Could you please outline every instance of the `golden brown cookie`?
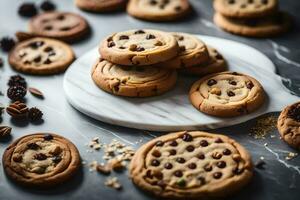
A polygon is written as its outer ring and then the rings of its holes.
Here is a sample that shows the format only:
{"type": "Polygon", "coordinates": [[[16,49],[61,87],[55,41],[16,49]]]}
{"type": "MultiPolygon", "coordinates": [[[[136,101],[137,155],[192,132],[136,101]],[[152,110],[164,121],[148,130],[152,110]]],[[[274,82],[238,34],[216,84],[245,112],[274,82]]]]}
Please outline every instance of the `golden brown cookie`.
{"type": "Polygon", "coordinates": [[[84,38],[89,31],[89,26],[86,20],[78,14],[66,12],[45,12],[34,17],[30,20],[29,25],[29,31],[33,34],[37,36],[47,37],[62,40],[68,42],[73,42],[84,38]]]}
{"type": "Polygon", "coordinates": [[[130,0],[127,7],[127,12],[132,16],[143,20],[156,21],[173,21],[182,18],[190,12],[191,8],[190,4],[188,0],[130,0]]]}
{"type": "Polygon", "coordinates": [[[209,75],[202,78],[194,83],[190,90],[190,100],[194,107],[200,111],[210,115],[222,117],[231,117],[249,113],[259,108],[264,102],[265,98],[265,94],[263,88],[259,82],[253,78],[249,76],[235,72],[223,72],[209,75]]]}
{"type": "Polygon", "coordinates": [[[266,37],[275,36],[283,33],[289,30],[291,26],[291,18],[287,13],[279,12],[275,14],[267,17],[254,19],[239,19],[229,18],[224,16],[219,13],[215,13],[214,17],[214,21],[218,26],[226,31],[236,34],[251,37],[266,37]]]}
{"type": "Polygon", "coordinates": [[[203,76],[208,74],[221,72],[226,71],[227,67],[226,61],[224,58],[217,50],[210,46],[207,46],[207,47],[209,54],[209,59],[208,61],[185,69],[181,69],[180,72],[191,75],[203,76]]]}
{"type": "Polygon", "coordinates": [[[70,178],[75,175],[81,164],[78,149],[68,140],[58,135],[50,133],[38,133],[24,136],[13,142],[5,151],[2,158],[4,170],[9,177],[16,182],[26,186],[43,187],[48,187],[63,183],[70,178]]]}
{"type": "Polygon", "coordinates": [[[253,18],[264,17],[268,15],[272,14],[277,11],[278,5],[278,1],[276,0],[214,0],[214,9],[222,15],[227,17],[238,18],[253,18]]]}
{"type": "Polygon", "coordinates": [[[181,68],[188,68],[198,64],[200,64],[209,60],[209,56],[208,51],[205,44],[199,39],[197,37],[190,34],[182,33],[171,33],[176,39],[179,45],[179,53],[177,57],[173,58],[172,59],[158,64],[159,65],[168,68],[178,69],[181,68]]]}
{"type": "Polygon", "coordinates": [[[154,30],[130,30],[113,34],[102,41],[100,45],[99,51],[102,58],[114,63],[122,65],[150,65],[162,62],[168,60],[177,56],[179,49],[178,44],[175,38],[172,34],[160,31],[154,30]]]}
{"type": "Polygon", "coordinates": [[[177,72],[174,70],[165,69],[161,68],[138,66],[123,66],[111,63],[105,60],[100,59],[93,68],[92,71],[92,78],[96,85],[102,89],[108,92],[116,95],[132,97],[146,97],[158,95],[164,93],[168,91],[176,84],[177,76],[177,72]]]}
{"type": "Polygon", "coordinates": [[[295,103],[295,104],[287,106],[281,113],[278,119],[278,121],[277,126],[280,134],[283,140],[291,146],[297,149],[300,149],[300,102],[295,103]]]}
{"type": "Polygon", "coordinates": [[[83,10],[94,12],[108,12],[118,10],[125,7],[126,3],[127,0],[75,0],[75,2],[76,6],[83,10]]]}
{"type": "Polygon", "coordinates": [[[14,49],[10,52],[9,57],[9,62],[12,67],[19,72],[37,75],[48,75],[58,73],[65,71],[75,58],[74,52],[69,45],[57,40],[39,37],[35,37],[21,42],[16,45],[14,49]]]}
{"type": "Polygon", "coordinates": [[[159,197],[171,199],[201,199],[220,198],[228,195],[240,189],[250,181],[253,174],[253,169],[250,155],[242,146],[232,139],[223,135],[213,134],[197,131],[190,132],[184,131],[169,134],[156,138],[145,144],[137,150],[131,162],[130,169],[130,176],[135,184],[140,188],[159,197]]]}

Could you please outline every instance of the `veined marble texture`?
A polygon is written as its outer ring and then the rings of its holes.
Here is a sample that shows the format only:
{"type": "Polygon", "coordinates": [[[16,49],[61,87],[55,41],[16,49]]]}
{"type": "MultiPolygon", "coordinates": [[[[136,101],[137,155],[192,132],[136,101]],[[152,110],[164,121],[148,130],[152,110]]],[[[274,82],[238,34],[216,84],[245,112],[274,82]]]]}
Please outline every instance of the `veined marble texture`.
{"type": "Polygon", "coordinates": [[[201,40],[217,49],[224,56],[228,63],[230,71],[235,71],[247,74],[257,79],[263,86],[267,95],[267,99],[265,103],[259,110],[247,115],[231,118],[219,118],[210,116],[202,113],[195,109],[189,101],[188,95],[190,87],[198,78],[187,76],[180,76],[176,87],[172,90],[161,96],[146,98],[129,98],[112,95],[103,91],[96,86],[91,78],[91,69],[95,62],[99,56],[97,47],[78,58],[70,67],[67,71],[64,78],[64,91],[69,102],[77,109],[81,112],[91,117],[104,122],[116,125],[145,130],[160,131],[194,130],[218,128],[241,123],[266,113],[279,111],[284,107],[299,100],[299,98],[293,95],[283,86],[281,77],[274,73],[276,69],[273,63],[264,55],[257,50],[249,46],[233,41],[208,36],[198,35],[201,40]]]}

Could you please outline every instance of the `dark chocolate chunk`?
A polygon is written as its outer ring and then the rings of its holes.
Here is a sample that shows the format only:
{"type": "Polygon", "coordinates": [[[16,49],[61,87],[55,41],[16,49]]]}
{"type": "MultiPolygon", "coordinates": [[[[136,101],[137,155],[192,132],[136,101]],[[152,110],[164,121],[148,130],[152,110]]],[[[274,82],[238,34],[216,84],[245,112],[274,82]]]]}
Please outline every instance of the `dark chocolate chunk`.
{"type": "Polygon", "coordinates": [[[217,138],[215,141],[215,143],[223,143],[223,140],[221,138],[217,138]]]}
{"type": "Polygon", "coordinates": [[[152,34],[148,34],[146,37],[147,40],[153,39],[157,38],[152,34]]]}
{"type": "Polygon", "coordinates": [[[259,169],[265,169],[265,167],[264,167],[266,163],[264,162],[266,161],[260,160],[255,163],[255,167],[259,169]]]}
{"type": "Polygon", "coordinates": [[[62,157],[60,156],[56,156],[52,158],[52,161],[55,163],[59,163],[62,159],[62,157]]]}
{"type": "Polygon", "coordinates": [[[207,81],[207,85],[210,86],[214,85],[218,82],[216,80],[212,79],[211,79],[207,81]]]}
{"type": "Polygon", "coordinates": [[[128,40],[129,38],[129,36],[125,35],[121,35],[119,38],[119,40],[128,40]]]}
{"type": "Polygon", "coordinates": [[[222,173],[220,172],[215,172],[213,175],[214,178],[216,179],[220,179],[222,177],[222,173]]]}
{"type": "Polygon", "coordinates": [[[176,158],[176,161],[179,163],[185,163],[185,159],[181,157],[177,157],[179,158],[176,158]]]}
{"type": "Polygon", "coordinates": [[[230,155],[231,153],[232,152],[228,149],[224,149],[223,151],[223,155],[230,155]]]}
{"type": "Polygon", "coordinates": [[[184,135],[183,133],[182,139],[183,141],[188,142],[192,141],[193,139],[193,138],[190,134],[186,133],[184,135]]]}
{"type": "Polygon", "coordinates": [[[29,149],[36,150],[39,148],[39,147],[40,146],[35,143],[28,143],[27,146],[29,149]]]}
{"type": "Polygon", "coordinates": [[[174,140],[169,143],[171,147],[172,146],[174,147],[178,145],[178,143],[174,140]]]}
{"type": "Polygon", "coordinates": [[[298,122],[300,122],[300,104],[296,104],[295,106],[292,106],[290,110],[288,110],[287,116],[292,119],[298,122]]]}
{"type": "Polygon", "coordinates": [[[176,170],[174,173],[175,176],[178,177],[182,177],[183,175],[182,171],[180,170],[176,170]]]}
{"type": "Polygon", "coordinates": [[[161,155],[161,154],[158,150],[154,150],[152,153],[153,156],[156,157],[160,157],[161,155]]]}
{"type": "Polygon", "coordinates": [[[164,166],[166,169],[170,169],[174,166],[172,164],[168,162],[167,164],[166,162],[164,166]]]}
{"type": "Polygon", "coordinates": [[[231,91],[228,91],[227,94],[229,97],[235,96],[235,93],[231,91]]]}
{"type": "Polygon", "coordinates": [[[186,149],[189,153],[190,152],[194,151],[195,147],[192,145],[190,145],[186,147],[186,149]]]}
{"type": "Polygon", "coordinates": [[[212,166],[208,164],[204,166],[204,170],[208,172],[211,171],[212,171],[212,166]]]}
{"type": "Polygon", "coordinates": [[[237,85],[237,82],[233,80],[231,80],[230,79],[229,84],[233,85],[237,85]]]}
{"type": "Polygon", "coordinates": [[[144,34],[146,32],[142,30],[138,30],[133,33],[135,34],[144,34]]]}
{"type": "Polygon", "coordinates": [[[151,165],[154,166],[159,166],[160,164],[161,163],[157,160],[155,159],[151,161],[151,165]]]}
{"type": "Polygon", "coordinates": [[[46,160],[47,158],[48,157],[44,154],[42,153],[38,153],[34,155],[34,159],[42,161],[40,160],[46,160]]]}
{"type": "Polygon", "coordinates": [[[156,144],[156,146],[163,146],[164,144],[164,142],[162,141],[157,141],[156,144]]]}
{"type": "Polygon", "coordinates": [[[176,155],[176,153],[177,153],[175,149],[172,149],[169,151],[170,155],[176,155]]]}
{"type": "Polygon", "coordinates": [[[45,138],[43,139],[48,141],[53,139],[53,136],[51,134],[47,134],[43,137],[45,138]]]}
{"type": "Polygon", "coordinates": [[[110,48],[114,46],[115,46],[115,42],[111,41],[109,42],[108,43],[108,47],[110,48]]]}
{"type": "Polygon", "coordinates": [[[203,147],[205,147],[209,145],[209,143],[205,140],[201,140],[200,142],[200,146],[203,147]]]}
{"type": "Polygon", "coordinates": [[[218,161],[216,165],[217,165],[217,167],[221,168],[225,168],[226,166],[226,162],[222,161],[218,161]]]}
{"type": "Polygon", "coordinates": [[[203,153],[199,153],[201,154],[197,154],[199,155],[197,156],[200,160],[204,160],[205,159],[205,155],[203,153]]]}
{"type": "Polygon", "coordinates": [[[189,165],[188,163],[188,168],[193,169],[194,169],[198,166],[194,163],[190,163],[189,165]]]}

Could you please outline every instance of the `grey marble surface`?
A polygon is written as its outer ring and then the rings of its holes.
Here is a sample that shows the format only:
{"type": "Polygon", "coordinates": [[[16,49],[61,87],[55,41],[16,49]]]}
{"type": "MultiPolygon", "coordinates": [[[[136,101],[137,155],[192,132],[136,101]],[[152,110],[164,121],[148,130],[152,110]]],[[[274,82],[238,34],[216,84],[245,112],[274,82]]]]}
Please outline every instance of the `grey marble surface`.
{"type": "MultiPolygon", "coordinates": [[[[281,37],[269,39],[250,39],[231,35],[220,30],[211,23],[212,13],[211,0],[192,0],[195,11],[192,16],[182,21],[174,23],[153,23],[140,21],[132,18],[125,13],[101,14],[84,13],[75,8],[71,0],[57,0],[58,10],[78,12],[87,18],[93,30],[91,37],[73,46],[78,57],[95,46],[103,37],[112,32],[128,29],[139,28],[156,28],[171,31],[178,31],[215,36],[245,43],[262,51],[275,63],[278,73],[285,79],[284,84],[294,93],[300,96],[300,62],[299,57],[300,53],[299,46],[300,42],[299,31],[300,17],[299,13],[300,2],[293,0],[281,0],[281,7],[293,15],[295,20],[295,27],[293,31],[281,37]]],[[[87,162],[101,159],[101,152],[88,153],[86,145],[93,137],[98,136],[105,142],[109,142],[114,137],[135,148],[154,137],[164,133],[149,132],[113,126],[96,121],[85,116],[77,111],[68,104],[62,88],[63,74],[59,75],[44,77],[26,76],[30,86],[35,87],[43,91],[45,95],[45,100],[39,100],[28,94],[26,99],[29,106],[37,106],[44,111],[44,122],[40,124],[25,123],[12,120],[5,114],[0,125],[9,125],[13,127],[12,137],[5,141],[0,141],[0,156],[11,141],[25,134],[43,131],[59,133],[73,141],[78,147],[82,157],[87,162]]],[[[256,169],[254,179],[246,188],[230,199],[255,199],[259,200],[272,199],[299,199],[300,179],[300,161],[298,157],[290,161],[284,159],[289,151],[296,152],[279,139],[278,132],[274,130],[265,140],[256,140],[248,134],[257,120],[252,120],[245,123],[226,128],[218,129],[210,132],[223,133],[232,137],[245,146],[251,152],[254,162],[263,156],[266,162],[265,170],[256,169]],[[269,136],[274,134],[275,138],[269,136]]],[[[106,177],[96,173],[90,173],[88,167],[84,166],[74,179],[56,188],[48,190],[37,190],[22,188],[9,181],[3,172],[1,164],[0,171],[0,200],[49,199],[125,199],[149,199],[153,198],[135,188],[127,177],[127,173],[116,174],[124,186],[124,190],[117,192],[104,186],[103,183],[106,177]]],[[[26,30],[28,20],[20,17],[15,13],[22,0],[1,0],[0,5],[0,36],[11,35],[18,30],[26,30]]],[[[0,71],[0,90],[6,92],[6,83],[9,76],[15,74],[6,63],[0,71]]],[[[7,97],[0,96],[0,102],[5,104],[9,103],[7,97]]],[[[0,56],[6,60],[6,54],[0,51],[0,56]]],[[[283,96],[279,98],[287,98],[283,96]]]]}

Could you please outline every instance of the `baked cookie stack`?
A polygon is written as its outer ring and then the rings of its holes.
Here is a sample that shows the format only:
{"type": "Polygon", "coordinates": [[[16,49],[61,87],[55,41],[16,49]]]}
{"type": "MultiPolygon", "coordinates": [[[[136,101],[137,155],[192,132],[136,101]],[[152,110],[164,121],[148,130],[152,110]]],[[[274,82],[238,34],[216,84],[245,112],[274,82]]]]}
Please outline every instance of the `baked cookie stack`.
{"type": "Polygon", "coordinates": [[[214,0],[214,8],[216,12],[214,16],[214,22],[220,27],[226,31],[236,34],[245,36],[254,37],[266,37],[278,35],[288,30],[291,24],[291,20],[288,14],[278,10],[278,0],[214,0]]]}

